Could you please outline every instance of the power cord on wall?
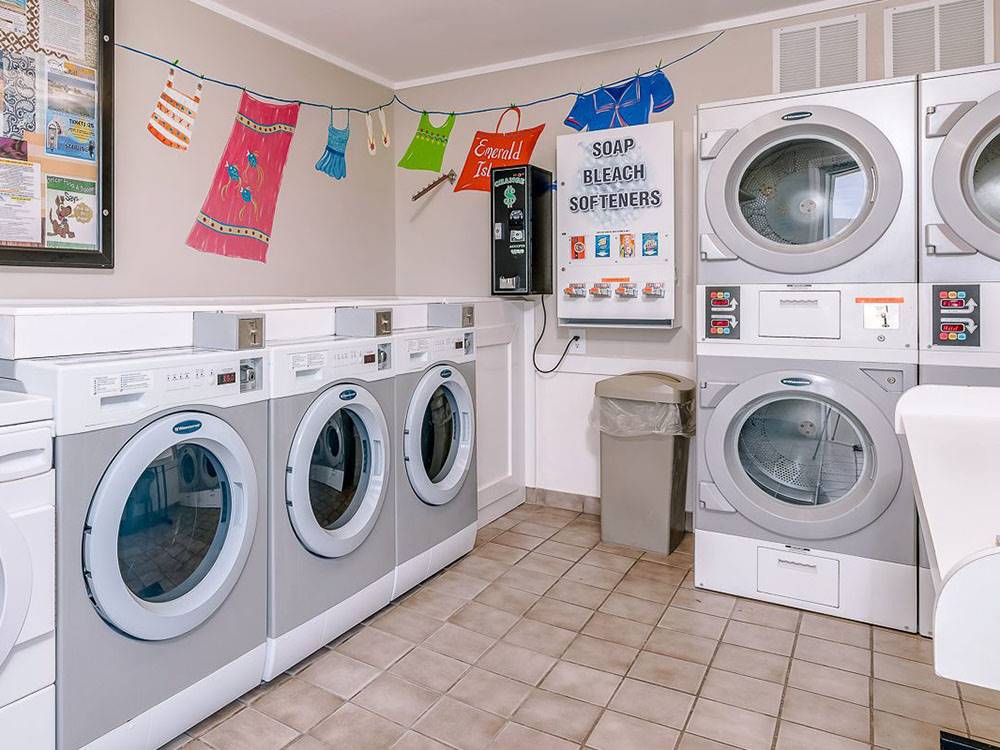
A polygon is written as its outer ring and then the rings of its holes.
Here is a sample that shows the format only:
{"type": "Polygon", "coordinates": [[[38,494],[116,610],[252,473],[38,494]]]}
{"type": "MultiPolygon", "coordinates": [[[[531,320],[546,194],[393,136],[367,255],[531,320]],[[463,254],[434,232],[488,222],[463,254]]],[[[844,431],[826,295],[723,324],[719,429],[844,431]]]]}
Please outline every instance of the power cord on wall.
{"type": "Polygon", "coordinates": [[[539,374],[550,374],[558,370],[568,354],[570,349],[574,343],[580,339],[580,335],[574,335],[567,344],[562,354],[554,367],[547,370],[539,368],[536,357],[538,348],[544,336],[547,325],[547,311],[545,305],[545,297],[541,294],[540,299],[543,316],[543,325],[538,338],[535,343],[532,355],[532,360],[534,368],[539,374]]]}

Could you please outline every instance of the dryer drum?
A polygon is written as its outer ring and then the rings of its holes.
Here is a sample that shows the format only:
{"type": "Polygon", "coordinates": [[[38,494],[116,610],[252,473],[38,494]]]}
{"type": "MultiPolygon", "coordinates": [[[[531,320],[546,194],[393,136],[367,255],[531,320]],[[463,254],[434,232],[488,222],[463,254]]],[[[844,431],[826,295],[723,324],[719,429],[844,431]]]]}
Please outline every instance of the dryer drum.
{"type": "Polygon", "coordinates": [[[765,150],[750,163],[740,179],[738,199],[742,216],[755,232],[768,240],[785,245],[809,245],[823,241],[847,229],[862,213],[867,190],[865,178],[857,159],[841,146],[830,141],[813,138],[800,138],[782,142],[765,150]]]}
{"type": "Polygon", "coordinates": [[[738,438],[738,454],[743,470],[758,487],[777,499],[791,504],[817,506],[835,502],[849,493],[861,477],[865,466],[865,442],[851,419],[829,404],[811,398],[795,397],[771,401],[755,409],[743,423],[738,438]]]}

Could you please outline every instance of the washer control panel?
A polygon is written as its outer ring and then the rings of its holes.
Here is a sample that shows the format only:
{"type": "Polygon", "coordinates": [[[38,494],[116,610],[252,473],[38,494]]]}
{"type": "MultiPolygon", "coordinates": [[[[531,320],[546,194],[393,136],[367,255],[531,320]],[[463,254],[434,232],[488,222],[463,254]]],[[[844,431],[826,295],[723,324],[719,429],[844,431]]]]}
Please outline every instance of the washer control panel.
{"type": "Polygon", "coordinates": [[[740,318],[740,286],[728,286],[724,287],[706,287],[704,298],[705,302],[705,329],[704,334],[707,339],[738,340],[740,336],[739,326],[740,318]]]}
{"type": "Polygon", "coordinates": [[[979,347],[981,336],[980,326],[981,314],[981,290],[979,284],[944,284],[932,286],[933,313],[932,317],[933,329],[932,341],[935,346],[979,347]]]}

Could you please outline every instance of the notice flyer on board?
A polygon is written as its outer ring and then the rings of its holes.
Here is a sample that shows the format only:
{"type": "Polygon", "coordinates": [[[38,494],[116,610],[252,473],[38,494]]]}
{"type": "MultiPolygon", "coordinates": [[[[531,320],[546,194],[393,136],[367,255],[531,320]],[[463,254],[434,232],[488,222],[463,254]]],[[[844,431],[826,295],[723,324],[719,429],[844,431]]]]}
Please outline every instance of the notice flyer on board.
{"type": "Polygon", "coordinates": [[[85,45],[86,13],[84,0],[39,0],[39,45],[42,49],[62,53],[81,61],[85,56],[85,45]]]}
{"type": "Polygon", "coordinates": [[[97,101],[96,70],[56,58],[48,58],[46,68],[45,155],[95,162],[97,157],[97,101]]]}
{"type": "Polygon", "coordinates": [[[27,8],[27,0],[0,0],[0,32],[14,34],[18,36],[24,36],[28,33],[27,8]]]}
{"type": "Polygon", "coordinates": [[[6,243],[40,246],[41,242],[41,173],[39,164],[18,159],[0,158],[0,235],[6,243]]]}
{"type": "Polygon", "coordinates": [[[98,250],[98,220],[97,187],[95,181],[46,174],[45,202],[46,212],[46,228],[45,246],[53,249],[98,250]]]}

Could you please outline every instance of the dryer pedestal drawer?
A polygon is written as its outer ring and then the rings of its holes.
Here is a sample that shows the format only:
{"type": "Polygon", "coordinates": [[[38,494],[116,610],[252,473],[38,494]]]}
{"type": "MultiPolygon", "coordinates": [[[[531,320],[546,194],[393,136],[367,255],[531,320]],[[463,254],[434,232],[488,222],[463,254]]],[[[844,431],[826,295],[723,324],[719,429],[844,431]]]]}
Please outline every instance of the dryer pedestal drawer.
{"type": "Polygon", "coordinates": [[[757,547],[757,592],[838,608],[840,599],[840,565],[838,560],[821,556],[795,552],[782,548],[757,547]]]}
{"type": "Polygon", "coordinates": [[[917,566],[871,559],[819,549],[801,551],[770,540],[745,537],[695,528],[694,581],[695,587],[912,632],[917,628],[917,566]]]}

